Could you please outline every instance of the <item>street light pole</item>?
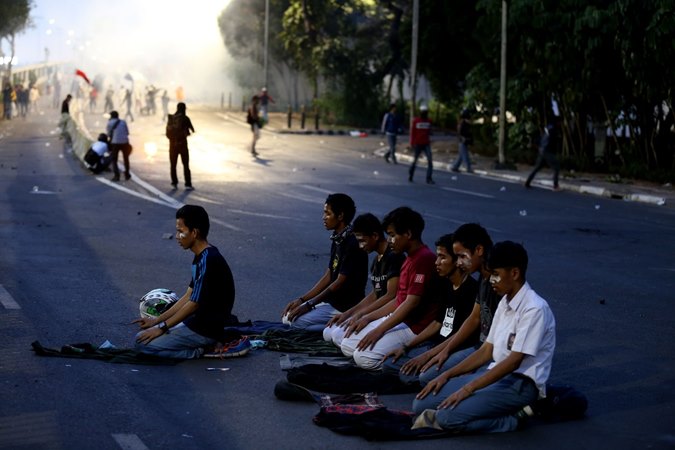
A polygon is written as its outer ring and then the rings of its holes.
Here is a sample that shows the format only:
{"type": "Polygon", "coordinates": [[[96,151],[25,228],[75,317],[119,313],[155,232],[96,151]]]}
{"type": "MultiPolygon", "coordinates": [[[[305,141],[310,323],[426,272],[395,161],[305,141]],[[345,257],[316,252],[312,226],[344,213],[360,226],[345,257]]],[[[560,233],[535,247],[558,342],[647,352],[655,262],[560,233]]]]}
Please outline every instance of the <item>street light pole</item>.
{"type": "Polygon", "coordinates": [[[417,58],[419,26],[419,0],[413,0],[413,11],[412,34],[411,66],[410,74],[411,80],[411,104],[410,127],[412,127],[412,123],[416,110],[416,99],[417,83],[416,74],[417,58]]]}
{"type": "Polygon", "coordinates": [[[269,0],[265,0],[265,12],[264,47],[264,82],[263,86],[266,87],[268,86],[268,54],[269,32],[269,0]]]}
{"type": "Polygon", "coordinates": [[[505,139],[506,117],[506,73],[507,51],[507,14],[508,4],[507,0],[502,0],[501,42],[501,57],[500,80],[500,111],[499,116],[498,165],[502,168],[505,164],[505,139]]]}

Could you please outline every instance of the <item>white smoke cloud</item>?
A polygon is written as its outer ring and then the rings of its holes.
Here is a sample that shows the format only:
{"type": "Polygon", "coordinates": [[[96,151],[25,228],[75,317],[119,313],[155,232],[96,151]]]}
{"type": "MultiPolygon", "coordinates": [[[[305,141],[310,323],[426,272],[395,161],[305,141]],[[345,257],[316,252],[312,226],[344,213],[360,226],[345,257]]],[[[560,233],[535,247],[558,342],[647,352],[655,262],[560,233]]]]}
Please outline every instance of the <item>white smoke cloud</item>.
{"type": "Polygon", "coordinates": [[[177,86],[183,86],[187,101],[219,102],[221,93],[227,95],[234,87],[226,72],[229,57],[222,40],[216,19],[230,0],[90,0],[86,1],[64,0],[36,0],[32,15],[35,26],[17,37],[17,54],[20,63],[44,61],[44,47],[49,48],[50,60],[68,60],[91,77],[104,76],[107,84],[116,88],[125,83],[123,76],[129,72],[142,74],[148,83],[173,92],[177,86]]]}

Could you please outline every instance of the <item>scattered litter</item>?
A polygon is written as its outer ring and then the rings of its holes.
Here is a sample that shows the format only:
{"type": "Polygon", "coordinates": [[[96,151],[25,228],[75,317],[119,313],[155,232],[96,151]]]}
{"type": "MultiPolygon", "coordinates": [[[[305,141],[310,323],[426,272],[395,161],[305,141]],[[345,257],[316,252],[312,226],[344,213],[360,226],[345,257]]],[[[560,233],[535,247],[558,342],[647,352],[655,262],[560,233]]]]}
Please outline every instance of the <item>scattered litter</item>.
{"type": "Polygon", "coordinates": [[[139,370],[137,369],[130,369],[131,372],[139,372],[139,370]]]}
{"type": "Polygon", "coordinates": [[[66,364],[65,367],[73,367],[69,364],[66,364]]]}
{"type": "Polygon", "coordinates": [[[364,159],[365,159],[366,156],[363,154],[361,154],[361,158],[364,159]]]}
{"type": "Polygon", "coordinates": [[[292,170],[292,172],[297,172],[297,168],[294,167],[292,170]]]}
{"type": "Polygon", "coordinates": [[[35,192],[39,191],[39,187],[36,185],[37,186],[33,186],[32,191],[35,192]]]}
{"type": "Polygon", "coordinates": [[[594,206],[595,210],[599,210],[600,209],[600,205],[597,204],[594,206]]]}
{"type": "Polygon", "coordinates": [[[193,436],[185,433],[181,435],[182,437],[187,438],[193,438],[193,436]]]}
{"type": "Polygon", "coordinates": [[[262,340],[250,340],[251,348],[263,348],[267,345],[266,341],[262,340]]]}
{"type": "Polygon", "coordinates": [[[376,176],[380,174],[379,173],[377,170],[372,173],[376,176]]]}
{"type": "Polygon", "coordinates": [[[319,142],[320,144],[324,144],[326,142],[324,140],[320,140],[319,142]]]}
{"type": "Polygon", "coordinates": [[[519,212],[520,216],[527,216],[527,211],[525,210],[520,210],[519,212]]]}
{"type": "Polygon", "coordinates": [[[49,147],[51,145],[50,142],[46,142],[45,145],[47,147],[49,147]]]}
{"type": "Polygon", "coordinates": [[[227,368],[219,368],[209,367],[205,369],[207,370],[206,371],[228,371],[231,369],[227,368]]]}
{"type": "Polygon", "coordinates": [[[170,240],[173,239],[174,235],[173,233],[165,233],[162,235],[162,239],[166,239],[170,240]]]}
{"type": "Polygon", "coordinates": [[[502,192],[506,191],[506,187],[504,186],[503,185],[500,189],[501,193],[502,192]]]}
{"type": "Polygon", "coordinates": [[[458,177],[454,175],[452,177],[451,175],[451,180],[456,181],[457,181],[458,177]]]}
{"type": "Polygon", "coordinates": [[[605,299],[600,299],[599,302],[600,304],[605,305],[606,303],[605,299]]]}
{"type": "Polygon", "coordinates": [[[379,144],[380,146],[384,146],[385,145],[384,142],[380,142],[379,144]]]}
{"type": "Polygon", "coordinates": [[[59,158],[62,159],[64,158],[64,155],[63,154],[59,154],[59,158]]]}
{"type": "Polygon", "coordinates": [[[660,206],[666,205],[664,204],[666,203],[665,199],[660,199],[657,201],[657,205],[660,206]]]}

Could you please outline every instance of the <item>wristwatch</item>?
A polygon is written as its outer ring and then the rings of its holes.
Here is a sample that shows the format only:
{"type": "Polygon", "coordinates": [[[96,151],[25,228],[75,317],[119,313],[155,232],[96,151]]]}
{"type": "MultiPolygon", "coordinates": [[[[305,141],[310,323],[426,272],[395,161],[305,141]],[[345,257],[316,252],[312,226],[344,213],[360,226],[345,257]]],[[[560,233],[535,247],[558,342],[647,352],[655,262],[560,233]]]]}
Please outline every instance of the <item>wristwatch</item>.
{"type": "Polygon", "coordinates": [[[163,331],[163,333],[169,334],[169,328],[165,321],[164,321],[158,324],[158,328],[163,331]]]}

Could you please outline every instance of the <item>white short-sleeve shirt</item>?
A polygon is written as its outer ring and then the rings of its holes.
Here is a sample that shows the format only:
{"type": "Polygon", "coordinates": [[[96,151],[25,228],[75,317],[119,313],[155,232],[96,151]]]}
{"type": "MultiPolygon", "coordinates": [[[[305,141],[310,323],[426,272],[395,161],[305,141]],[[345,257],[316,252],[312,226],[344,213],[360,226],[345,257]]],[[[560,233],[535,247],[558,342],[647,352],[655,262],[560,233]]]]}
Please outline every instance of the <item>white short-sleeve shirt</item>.
{"type": "Polygon", "coordinates": [[[526,354],[520,366],[515,372],[522,374],[532,379],[538,388],[540,397],[545,397],[545,385],[550,373],[555,345],[555,320],[549,305],[526,282],[515,296],[508,302],[505,295],[498,305],[487,340],[493,345],[493,361],[488,368],[490,369],[503,360],[513,351],[526,354]]]}

